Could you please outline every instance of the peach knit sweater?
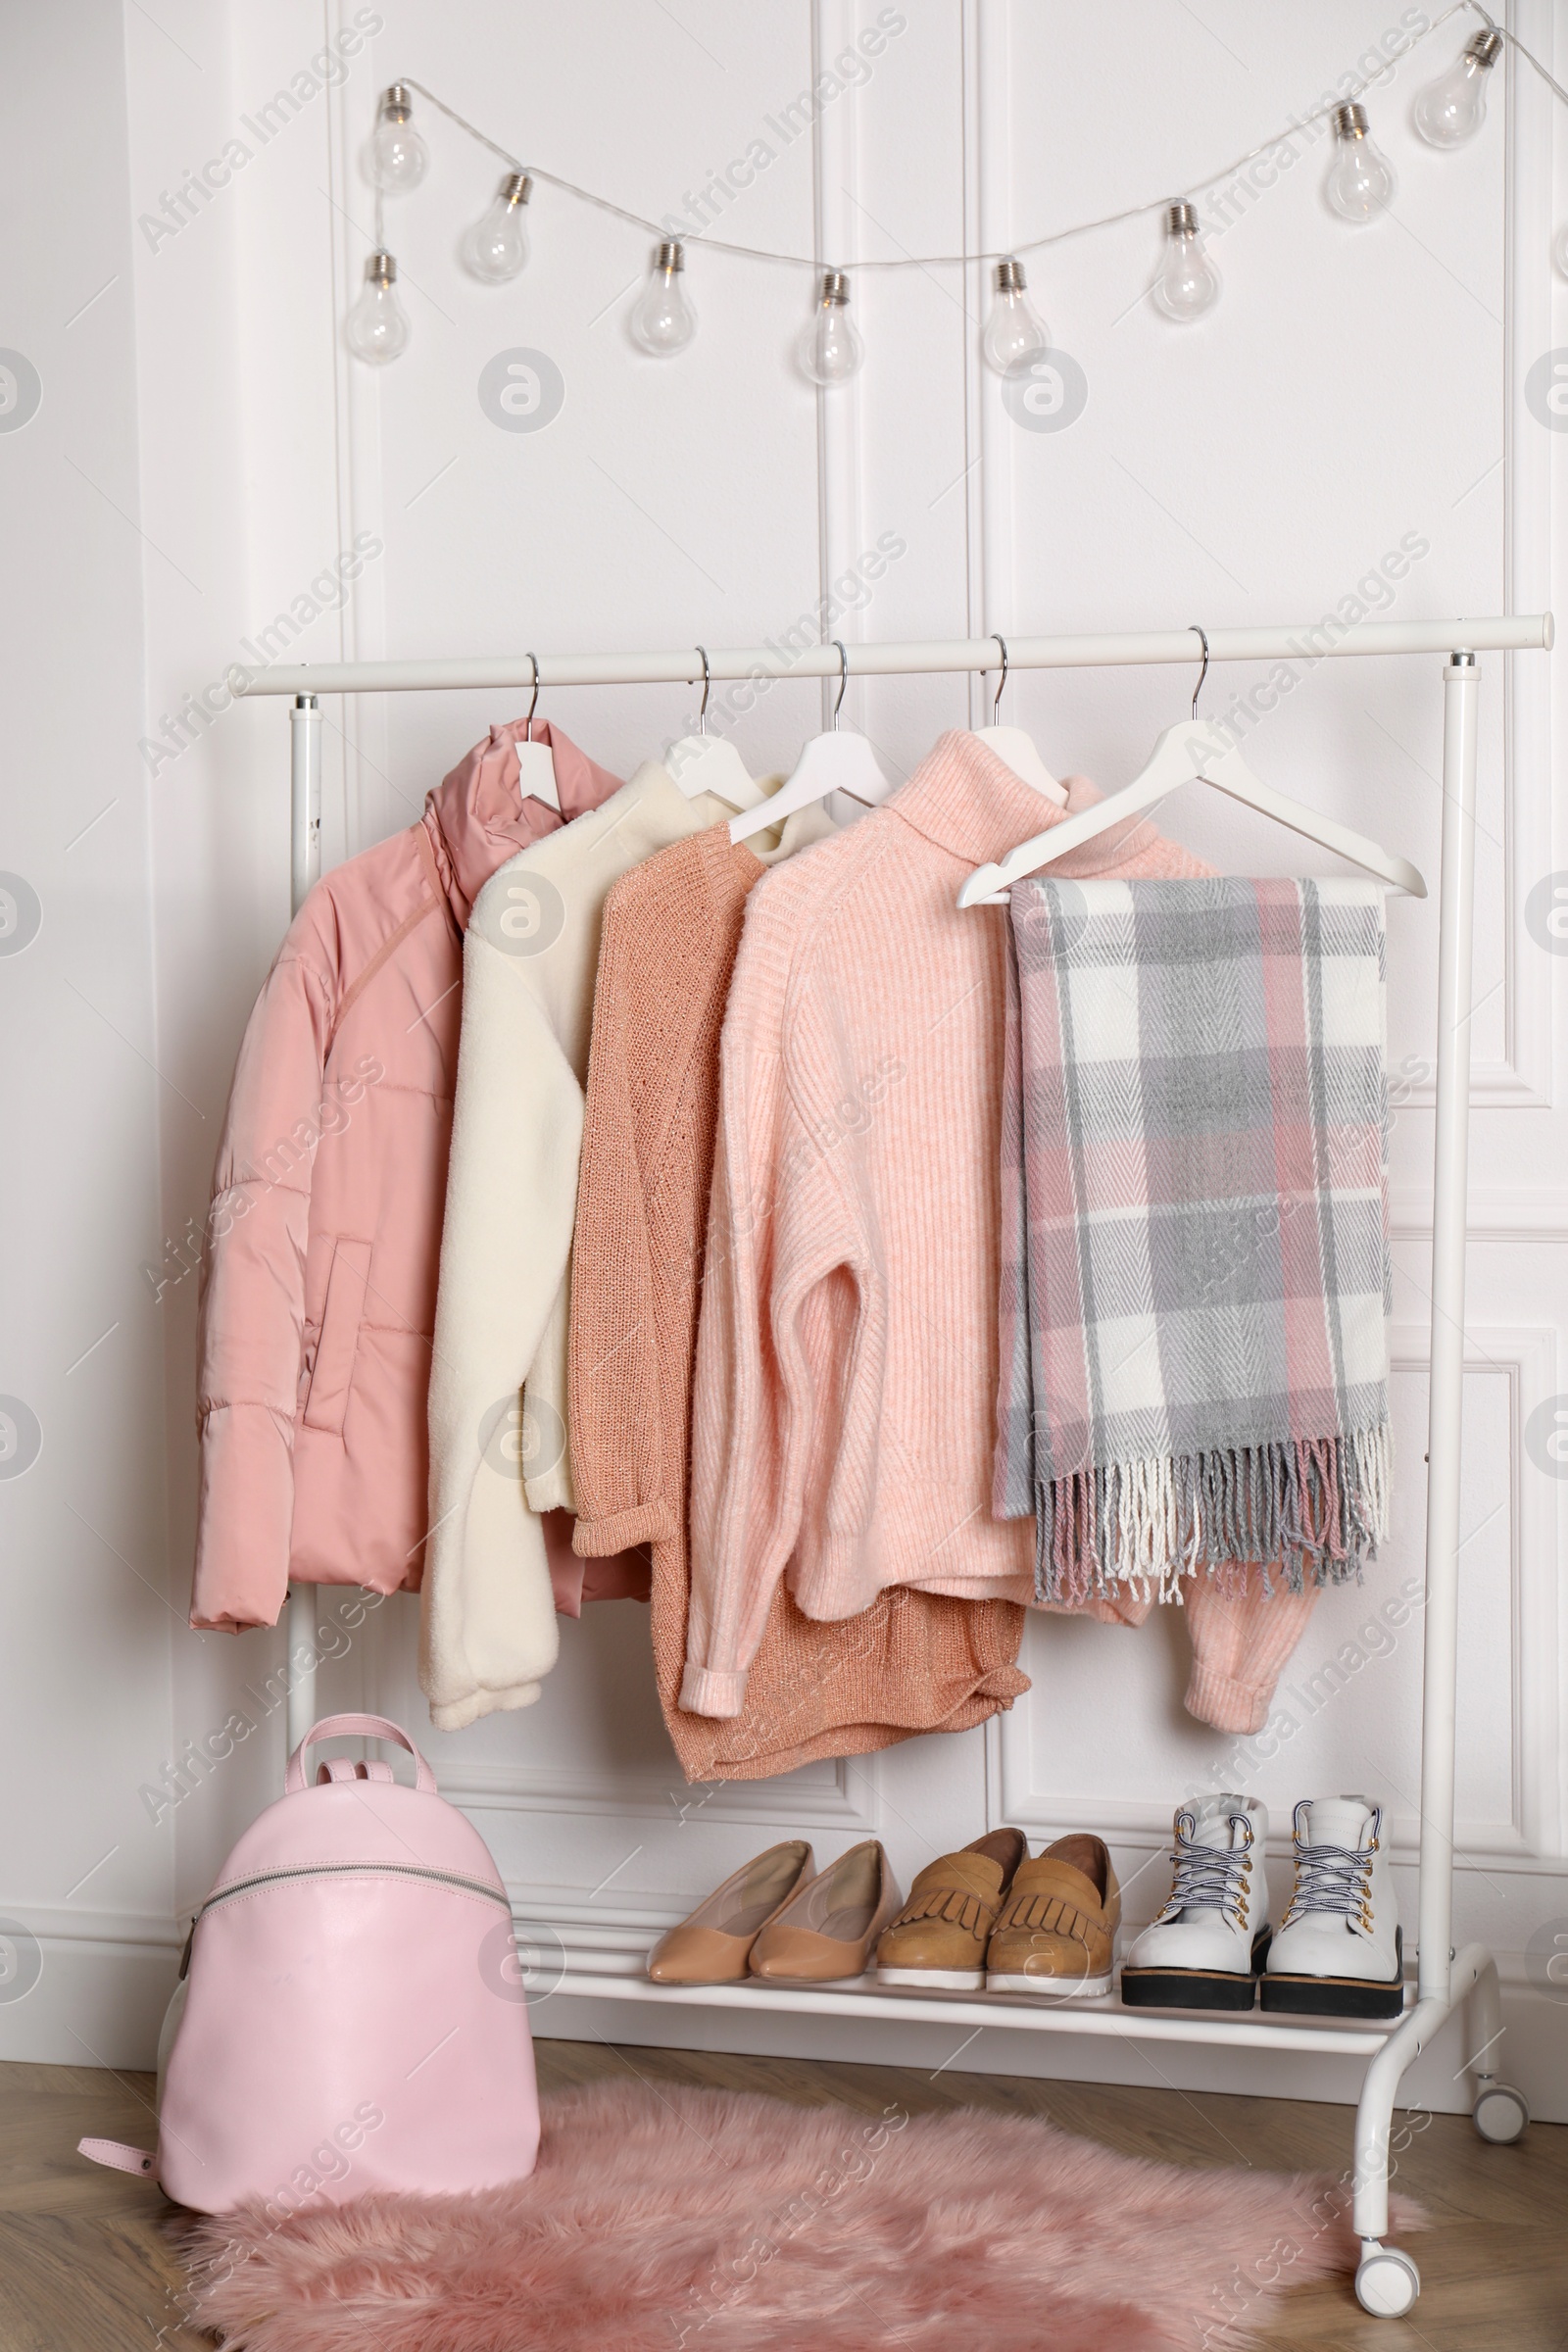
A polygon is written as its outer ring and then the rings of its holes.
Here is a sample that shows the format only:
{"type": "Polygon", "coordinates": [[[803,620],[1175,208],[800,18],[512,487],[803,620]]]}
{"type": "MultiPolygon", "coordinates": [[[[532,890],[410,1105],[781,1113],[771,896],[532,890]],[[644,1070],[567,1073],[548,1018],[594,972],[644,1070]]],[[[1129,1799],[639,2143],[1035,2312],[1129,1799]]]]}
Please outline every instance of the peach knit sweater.
{"type": "MultiPolygon", "coordinates": [[[[681,1706],[715,1717],[735,1717],[780,1578],[809,1618],[852,1619],[895,1585],[978,1600],[1033,1597],[1033,1523],[990,1516],[998,1372],[999,1162],[1006,945],[1001,908],[957,909],[964,873],[1054,822],[1058,814],[973,736],[951,732],[883,807],[771,875],[751,897],[722,1034],[719,1128],[693,1406],[692,1594],[681,1706]]],[[[1200,1587],[1188,1607],[1197,1667],[1188,1703],[1220,1729],[1252,1729],[1307,1613],[1287,1593],[1265,1599],[1255,1584],[1238,1596],[1200,1587]]],[[[1066,875],[1175,876],[1207,870],[1146,822],[1113,830],[1059,865],[1066,875]]],[[[1068,812],[1099,798],[1090,784],[1073,780],[1068,812]]]]}
{"type": "Polygon", "coordinates": [[[686,1471],[698,1300],[717,1108],[719,1031],[748,894],[767,869],[720,824],[662,852],[616,883],[605,903],[578,1186],[568,1349],[569,1416],[576,1551],[591,1558],[648,1542],[653,1547],[652,1632],[659,1692],[670,1739],[689,1781],[768,1777],[819,1757],[866,1752],[929,1730],[964,1730],[1009,1704],[1029,1684],[1016,1667],[1023,1610],[1008,1600],[971,1602],[909,1589],[889,1589],[851,1622],[808,1619],[780,1583],[765,1609],[742,1711],[727,1722],[683,1711],[678,1702],[688,1616],[686,1471]]]}

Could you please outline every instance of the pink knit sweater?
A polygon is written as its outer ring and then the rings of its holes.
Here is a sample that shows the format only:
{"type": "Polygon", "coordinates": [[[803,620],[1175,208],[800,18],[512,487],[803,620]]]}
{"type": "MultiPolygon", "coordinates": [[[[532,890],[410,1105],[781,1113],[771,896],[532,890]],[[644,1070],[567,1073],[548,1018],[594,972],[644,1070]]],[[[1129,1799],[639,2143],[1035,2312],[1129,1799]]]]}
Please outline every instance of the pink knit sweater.
{"type": "MultiPolygon", "coordinates": [[[[736,1715],[773,1593],[788,1565],[794,1597],[808,1617],[845,1619],[895,1584],[972,1598],[1033,1598],[1032,1523],[992,1519],[990,1507],[998,1371],[999,1167],[1005,941],[1002,908],[957,910],[963,875],[1054,820],[1056,812],[973,736],[950,732],[884,807],[772,873],[752,893],[723,1032],[720,1115],[693,1409],[691,1521],[693,1577],[682,1707],[710,1716],[736,1715]]],[[[1144,821],[1104,835],[1055,870],[1131,877],[1191,875],[1208,870],[1144,821]]],[[[1251,1647],[1268,1685],[1305,1618],[1295,1612],[1288,1642],[1279,1600],[1251,1595],[1226,1605],[1224,1681],[1248,1690],[1251,1647]]],[[[1072,780],[1067,813],[1099,799],[1092,785],[1072,780]]]]}

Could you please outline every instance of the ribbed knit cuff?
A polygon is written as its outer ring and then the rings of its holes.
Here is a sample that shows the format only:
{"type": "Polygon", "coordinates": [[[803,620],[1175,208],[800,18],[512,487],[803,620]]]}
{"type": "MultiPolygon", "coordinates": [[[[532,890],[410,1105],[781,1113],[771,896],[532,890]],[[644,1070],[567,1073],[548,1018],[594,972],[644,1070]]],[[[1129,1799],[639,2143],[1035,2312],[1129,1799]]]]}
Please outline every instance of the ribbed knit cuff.
{"type": "Polygon", "coordinates": [[[1228,1679],[1195,1660],[1185,1698],[1186,1709],[1200,1721],[1222,1733],[1249,1734],[1260,1731],[1266,1722],[1273,1686],[1263,1689],[1228,1679]]]}
{"type": "Polygon", "coordinates": [[[714,1718],[733,1718],[741,1713],[748,1679],[746,1671],[726,1672],[705,1669],[688,1662],[685,1667],[678,1704],[684,1711],[714,1718]]]}
{"type": "Polygon", "coordinates": [[[677,1533],[674,1509],[667,1500],[658,1499],[591,1520],[579,1512],[573,1529],[572,1547],[579,1557],[602,1557],[642,1544],[671,1541],[677,1533]]]}

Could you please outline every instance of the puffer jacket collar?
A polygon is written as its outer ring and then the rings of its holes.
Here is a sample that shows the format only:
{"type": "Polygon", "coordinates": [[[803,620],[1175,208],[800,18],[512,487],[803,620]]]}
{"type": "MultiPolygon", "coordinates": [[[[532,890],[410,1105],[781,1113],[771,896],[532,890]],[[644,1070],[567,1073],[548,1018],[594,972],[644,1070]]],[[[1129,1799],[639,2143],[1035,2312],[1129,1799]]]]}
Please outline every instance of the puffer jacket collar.
{"type": "Polygon", "coordinates": [[[423,818],[437,871],[460,934],[466,929],[473,902],[486,881],[515,852],[602,803],[618,788],[618,780],[598,766],[550,721],[534,722],[533,740],[550,746],[562,812],[521,792],[516,743],[527,739],[527,722],[521,719],[492,727],[488,739],[475,746],[427,797],[423,818]]]}

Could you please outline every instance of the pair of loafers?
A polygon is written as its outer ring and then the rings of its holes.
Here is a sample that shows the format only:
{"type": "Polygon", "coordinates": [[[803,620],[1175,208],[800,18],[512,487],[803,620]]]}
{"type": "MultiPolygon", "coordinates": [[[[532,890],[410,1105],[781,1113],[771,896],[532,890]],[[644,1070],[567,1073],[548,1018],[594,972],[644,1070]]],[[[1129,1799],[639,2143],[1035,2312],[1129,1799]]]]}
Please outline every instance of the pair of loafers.
{"type": "Polygon", "coordinates": [[[829,1983],[864,1975],[882,1932],[898,1914],[903,1899],[880,1840],[863,1840],[818,1874],[808,1840],[786,1840],[751,1860],[722,1884],[686,1920],[661,1936],[647,1960],[648,1976],[656,1983],[685,1985],[722,1984],[754,1977],[779,1982],[829,1983]]]}

